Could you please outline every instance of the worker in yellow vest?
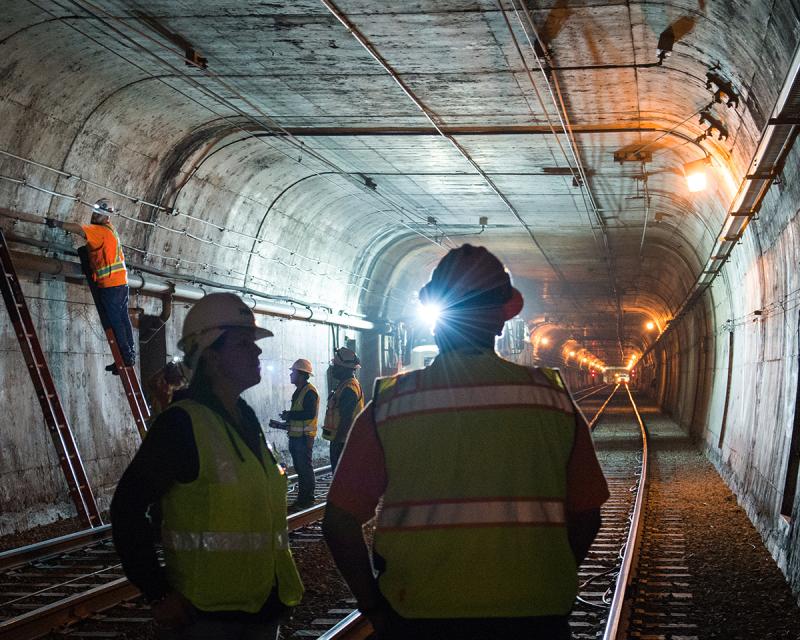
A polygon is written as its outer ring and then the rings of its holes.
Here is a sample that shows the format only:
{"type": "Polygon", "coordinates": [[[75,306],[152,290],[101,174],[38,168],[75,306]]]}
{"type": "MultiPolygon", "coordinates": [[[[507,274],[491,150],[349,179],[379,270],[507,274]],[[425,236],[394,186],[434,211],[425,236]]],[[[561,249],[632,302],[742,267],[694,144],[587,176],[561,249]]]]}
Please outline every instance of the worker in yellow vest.
{"type": "Polygon", "coordinates": [[[600,526],[600,506],[608,497],[608,488],[594,452],[589,431],[556,370],[523,367],[499,358],[494,349],[495,336],[501,334],[505,322],[520,313],[524,301],[500,261],[484,248],[465,245],[446,254],[420,293],[420,301],[440,309],[434,337],[441,353],[427,368],[376,381],[374,398],[354,424],[329,493],[323,530],[335,562],[379,639],[458,639],[539,638],[562,640],[571,637],[567,619],[577,592],[577,570],[600,526]],[[371,559],[362,534],[362,524],[373,518],[380,501],[371,559]]]}
{"type": "MultiPolygon", "coordinates": [[[[82,225],[53,218],[44,218],[44,223],[50,228],[61,228],[68,232],[85,238],[92,275],[104,313],[112,329],[125,366],[133,366],[135,362],[135,351],[133,334],[128,312],[128,303],[129,295],[126,264],[119,237],[110,221],[110,215],[116,212],[112,202],[106,198],[100,198],[92,208],[91,224],[82,225]]],[[[117,376],[116,365],[112,363],[105,368],[117,376]]]]}
{"type": "Polygon", "coordinates": [[[198,302],[187,314],[179,347],[185,352],[184,362],[193,371],[187,398],[174,403],[157,417],[137,453],[119,481],[111,506],[113,540],[128,579],[145,594],[157,625],[171,630],[170,638],[188,640],[199,638],[242,638],[277,639],[280,619],[301,599],[303,588],[289,548],[286,501],[287,481],[276,454],[267,442],[252,408],[240,397],[242,392],[260,382],[259,348],[256,341],[274,334],[256,325],[252,309],[232,293],[211,293],[198,302]],[[159,563],[147,509],[158,502],[162,512],[161,536],[165,566],[159,563]]]}
{"type": "Polygon", "coordinates": [[[289,447],[294,469],[298,477],[298,494],[296,500],[288,507],[293,510],[306,509],[314,504],[315,480],[312,457],[314,443],[317,433],[317,420],[319,405],[319,393],[309,379],[313,374],[312,362],[306,359],[299,359],[291,366],[290,381],[296,388],[291,399],[291,408],[281,413],[289,439],[289,447]]]}
{"type": "Polygon", "coordinates": [[[332,473],[336,470],[341,453],[354,420],[364,408],[364,398],[360,384],[356,377],[356,371],[361,368],[360,360],[353,350],[342,346],[334,351],[331,374],[336,384],[336,388],[329,393],[323,430],[323,438],[330,441],[330,458],[332,473]]]}

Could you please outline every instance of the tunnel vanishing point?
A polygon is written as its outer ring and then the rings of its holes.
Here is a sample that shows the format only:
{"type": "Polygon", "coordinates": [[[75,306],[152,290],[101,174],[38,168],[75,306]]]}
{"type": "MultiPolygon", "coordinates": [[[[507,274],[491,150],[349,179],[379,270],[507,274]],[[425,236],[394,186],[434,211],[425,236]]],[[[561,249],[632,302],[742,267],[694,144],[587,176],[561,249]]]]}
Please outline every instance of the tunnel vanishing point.
{"type": "MultiPolygon", "coordinates": [[[[573,386],[586,386],[611,370],[624,371],[696,440],[743,505],[796,594],[800,594],[800,413],[797,407],[800,327],[800,157],[795,143],[800,123],[800,0],[582,0],[244,1],[2,0],[0,35],[0,223],[89,482],[102,509],[139,441],[121,385],[105,371],[109,351],[69,236],[29,221],[31,215],[85,223],[96,199],[111,198],[131,280],[131,308],[142,380],[179,353],[175,345],[188,307],[210,290],[232,290],[243,296],[276,337],[263,343],[262,383],[247,395],[263,422],[286,406],[289,363],[302,356],[323,371],[335,345],[354,344],[363,362],[362,383],[411,365],[416,350],[429,344],[417,320],[417,292],[446,250],[466,242],[487,246],[506,263],[527,302],[497,345],[502,354],[521,363],[560,366],[573,386]]],[[[3,443],[0,449],[0,534],[17,532],[76,513],[9,315],[0,311],[0,389],[3,443]]]]}

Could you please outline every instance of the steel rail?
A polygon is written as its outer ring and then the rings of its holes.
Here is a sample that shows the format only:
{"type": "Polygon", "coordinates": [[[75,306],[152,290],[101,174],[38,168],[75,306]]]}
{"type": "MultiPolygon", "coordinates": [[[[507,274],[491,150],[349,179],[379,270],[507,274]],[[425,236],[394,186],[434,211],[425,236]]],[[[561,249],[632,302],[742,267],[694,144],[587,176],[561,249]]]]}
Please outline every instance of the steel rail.
{"type": "Polygon", "coordinates": [[[367,618],[357,610],[355,610],[342,620],[318,637],[318,640],[363,640],[370,637],[374,631],[372,626],[367,618]]]}
{"type": "Polygon", "coordinates": [[[84,530],[6,551],[0,553],[0,572],[12,570],[33,561],[45,559],[56,554],[72,551],[85,547],[93,542],[101,542],[109,538],[112,526],[107,524],[102,526],[84,530]]]}
{"type": "Polygon", "coordinates": [[[611,400],[619,388],[620,384],[617,384],[614,388],[611,393],[599,409],[592,419],[592,420],[587,423],[591,432],[594,429],[600,417],[611,400]]]}
{"type": "Polygon", "coordinates": [[[623,620],[623,614],[628,613],[630,603],[626,601],[626,596],[638,559],[638,551],[641,541],[644,517],[644,502],[647,491],[648,467],[648,454],[647,431],[629,388],[626,383],[625,388],[640,428],[642,439],[642,466],[638,486],[637,494],[631,518],[631,525],[626,543],[610,609],[603,636],[603,640],[622,640],[626,637],[627,625],[627,620],[623,620]]]}
{"type": "MultiPolygon", "coordinates": [[[[6,620],[0,623],[0,640],[32,640],[40,637],[59,627],[74,623],[140,595],[139,589],[129,582],[127,578],[119,578],[106,584],[94,587],[82,593],[71,596],[30,612],[6,620]]],[[[324,516],[325,504],[320,504],[288,516],[287,521],[289,531],[294,531],[320,519],[324,516]]]]}
{"type": "MultiPolygon", "coordinates": [[[[0,552],[0,572],[8,571],[29,563],[33,561],[43,560],[55,555],[80,549],[96,542],[102,542],[108,539],[111,533],[111,525],[107,524],[102,526],[83,530],[24,546],[0,552]]],[[[315,476],[330,472],[330,465],[325,465],[314,469],[315,476]]],[[[297,482],[298,478],[297,473],[287,476],[288,483],[297,482]]],[[[309,510],[305,510],[292,515],[303,513],[309,510]]]]}
{"type": "Polygon", "coordinates": [[[578,392],[573,394],[576,401],[581,401],[592,396],[599,392],[604,388],[609,386],[611,383],[603,383],[594,387],[589,387],[578,392]]]}

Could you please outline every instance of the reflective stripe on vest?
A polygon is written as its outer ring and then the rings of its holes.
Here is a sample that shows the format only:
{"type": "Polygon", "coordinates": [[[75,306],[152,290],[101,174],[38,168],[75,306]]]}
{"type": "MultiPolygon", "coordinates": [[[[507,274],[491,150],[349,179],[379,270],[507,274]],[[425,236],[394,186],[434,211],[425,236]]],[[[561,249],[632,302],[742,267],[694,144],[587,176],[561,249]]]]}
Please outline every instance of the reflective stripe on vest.
{"type": "Polygon", "coordinates": [[[538,407],[549,409],[556,408],[566,413],[572,413],[572,407],[568,398],[554,389],[529,383],[514,385],[480,386],[436,389],[414,391],[393,397],[390,401],[380,404],[375,411],[376,420],[382,422],[395,418],[412,414],[455,409],[463,411],[496,407],[526,407],[534,409],[538,407]]]}
{"type": "Polygon", "coordinates": [[[92,263],[95,268],[94,275],[95,282],[98,282],[116,272],[122,271],[126,271],[123,254],[119,237],[115,230],[109,225],[104,225],[107,230],[112,234],[114,242],[113,256],[104,242],[97,250],[91,252],[92,263]]]}
{"type": "Polygon", "coordinates": [[[303,588],[289,549],[286,516],[286,478],[267,444],[262,441],[260,461],[231,425],[227,425],[222,417],[206,406],[191,400],[184,400],[173,404],[189,414],[198,455],[198,477],[190,483],[175,483],[161,500],[163,515],[162,534],[167,577],[171,587],[182,594],[199,609],[205,611],[243,611],[253,613],[260,611],[276,584],[279,599],[291,607],[299,602],[303,588]]]}
{"type": "Polygon", "coordinates": [[[577,591],[577,570],[566,530],[567,468],[574,441],[576,422],[567,394],[556,387],[547,386],[547,378],[503,360],[490,352],[441,354],[428,368],[377,382],[373,407],[377,433],[384,455],[387,482],[374,536],[375,553],[386,561],[378,587],[397,613],[408,618],[516,617],[562,615],[570,611],[577,591]]]}
{"type": "MultiPolygon", "coordinates": [[[[323,429],[323,439],[331,441],[335,440],[338,432],[341,426],[341,416],[339,406],[340,399],[343,392],[347,389],[352,389],[357,396],[357,400],[352,417],[353,420],[364,408],[364,399],[362,389],[359,382],[354,378],[350,377],[340,382],[336,389],[330,396],[328,401],[323,429]]],[[[348,431],[352,423],[345,426],[345,430],[348,431]]]]}
{"type": "Polygon", "coordinates": [[[311,437],[316,437],[317,431],[317,417],[319,401],[319,397],[316,388],[310,383],[306,383],[292,403],[290,411],[302,411],[304,408],[304,400],[307,393],[312,390],[317,394],[317,405],[313,418],[309,420],[292,420],[288,421],[288,435],[291,437],[300,437],[304,435],[311,437]]]}
{"type": "Polygon", "coordinates": [[[524,525],[565,525],[565,509],[563,501],[515,498],[514,499],[476,500],[459,501],[454,500],[423,504],[396,504],[384,505],[379,515],[378,524],[384,531],[405,529],[462,527],[497,525],[517,526],[524,525]]]}

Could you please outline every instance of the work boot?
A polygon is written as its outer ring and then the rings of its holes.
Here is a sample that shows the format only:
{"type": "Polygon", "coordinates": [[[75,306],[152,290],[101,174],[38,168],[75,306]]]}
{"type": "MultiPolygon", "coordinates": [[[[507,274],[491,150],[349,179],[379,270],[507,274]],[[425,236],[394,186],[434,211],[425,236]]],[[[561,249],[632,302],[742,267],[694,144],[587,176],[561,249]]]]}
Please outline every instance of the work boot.
{"type": "Polygon", "coordinates": [[[111,364],[106,366],[105,370],[113,374],[114,375],[119,375],[115,362],[111,364]]]}
{"type": "Polygon", "coordinates": [[[314,499],[310,500],[302,500],[304,501],[297,500],[292,503],[288,505],[287,509],[293,511],[299,511],[307,509],[314,506],[314,499]]]}

